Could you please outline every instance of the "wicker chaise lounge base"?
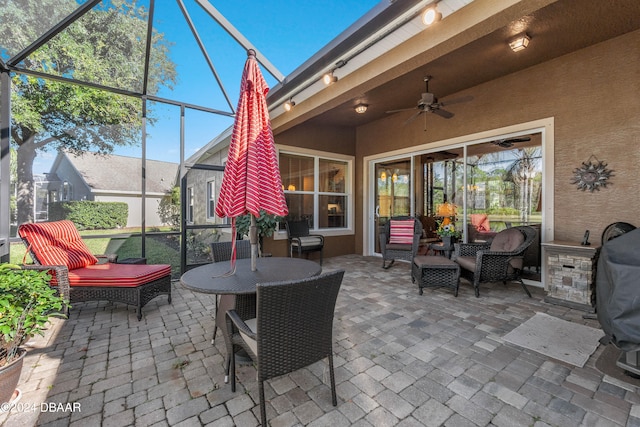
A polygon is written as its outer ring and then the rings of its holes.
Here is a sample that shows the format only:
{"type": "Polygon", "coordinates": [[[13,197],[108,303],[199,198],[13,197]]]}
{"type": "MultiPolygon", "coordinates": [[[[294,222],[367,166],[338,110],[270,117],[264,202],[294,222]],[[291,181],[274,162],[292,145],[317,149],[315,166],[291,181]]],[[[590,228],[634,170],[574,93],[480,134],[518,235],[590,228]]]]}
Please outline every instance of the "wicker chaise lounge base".
{"type": "Polygon", "coordinates": [[[168,303],[171,303],[171,283],[170,276],[166,276],[154,281],[134,287],[119,287],[115,286],[97,287],[91,287],[73,286],[70,290],[70,302],[77,302],[97,301],[101,300],[124,303],[136,307],[137,319],[141,321],[142,315],[142,308],[149,302],[157,296],[165,294],[168,296],[168,303]]]}
{"type": "Polygon", "coordinates": [[[120,277],[111,277],[107,274],[103,278],[95,279],[99,274],[93,266],[77,269],[70,271],[64,266],[23,265],[22,268],[28,269],[47,270],[52,272],[54,277],[52,282],[58,286],[60,293],[66,295],[72,305],[77,302],[100,301],[118,302],[135,306],[138,320],[142,319],[142,307],[158,296],[167,295],[169,304],[171,301],[171,282],[170,267],[166,265],[150,265],[143,271],[143,265],[110,264],[103,264],[94,266],[99,268],[115,270],[120,277]],[[145,274],[160,276],[152,281],[135,283],[147,275],[145,274]],[[75,283],[92,283],[88,287],[75,283]]]}
{"type": "Polygon", "coordinates": [[[138,320],[142,319],[142,307],[159,295],[167,295],[171,304],[171,265],[155,264],[147,265],[145,258],[130,258],[121,263],[108,262],[101,264],[84,243],[73,222],[66,220],[45,223],[27,223],[20,225],[18,232],[27,247],[27,251],[36,265],[23,265],[23,268],[50,271],[52,275],[51,286],[57,286],[60,293],[72,303],[103,300],[128,304],[136,307],[138,320]]]}

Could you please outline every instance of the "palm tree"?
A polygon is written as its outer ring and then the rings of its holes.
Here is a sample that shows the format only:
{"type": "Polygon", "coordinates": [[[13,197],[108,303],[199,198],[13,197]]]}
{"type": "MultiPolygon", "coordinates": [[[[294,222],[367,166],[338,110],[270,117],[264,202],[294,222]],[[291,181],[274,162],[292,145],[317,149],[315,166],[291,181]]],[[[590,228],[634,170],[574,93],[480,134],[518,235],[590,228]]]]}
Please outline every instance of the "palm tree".
{"type": "Polygon", "coordinates": [[[538,172],[541,159],[541,147],[532,147],[530,148],[524,148],[512,151],[516,158],[512,164],[506,169],[505,181],[511,181],[519,190],[519,197],[517,202],[520,213],[520,221],[524,224],[529,223],[530,215],[532,208],[532,203],[534,188],[534,178],[538,172]]]}

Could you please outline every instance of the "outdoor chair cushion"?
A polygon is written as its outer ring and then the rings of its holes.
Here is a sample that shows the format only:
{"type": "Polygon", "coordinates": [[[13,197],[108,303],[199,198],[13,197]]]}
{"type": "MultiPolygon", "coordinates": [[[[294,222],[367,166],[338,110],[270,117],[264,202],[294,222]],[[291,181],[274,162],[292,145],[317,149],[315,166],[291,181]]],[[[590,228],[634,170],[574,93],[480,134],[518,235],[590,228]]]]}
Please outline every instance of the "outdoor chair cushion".
{"type": "Polygon", "coordinates": [[[476,257],[474,256],[458,256],[455,260],[460,266],[460,267],[469,271],[475,271],[476,267],[476,257]]]}
{"type": "MultiPolygon", "coordinates": [[[[103,287],[107,286],[120,287],[137,287],[157,280],[171,274],[171,266],[162,264],[146,265],[104,263],[106,264],[96,264],[81,268],[70,270],[68,274],[70,286],[95,287],[103,287]]],[[[55,284],[53,278],[51,284],[55,284]]]]}
{"type": "Polygon", "coordinates": [[[294,247],[298,247],[298,239],[301,247],[304,248],[319,246],[323,246],[323,239],[318,236],[306,236],[302,237],[298,237],[292,241],[291,245],[294,247]]]}
{"type": "MultiPolygon", "coordinates": [[[[509,228],[497,234],[491,243],[490,251],[503,252],[512,252],[524,242],[525,236],[516,228],[509,228]]],[[[522,269],[523,261],[523,256],[519,257],[513,257],[509,263],[509,272],[513,269],[522,269]]]]}
{"type": "Polygon", "coordinates": [[[523,234],[516,228],[509,228],[497,234],[491,243],[490,250],[497,252],[511,252],[513,251],[524,242],[525,238],[523,234]]]}
{"type": "MultiPolygon", "coordinates": [[[[255,338],[251,337],[241,329],[239,331],[241,335],[254,354],[258,354],[257,345],[257,341],[255,338]]],[[[245,323],[254,334],[257,333],[257,318],[252,318],[244,321],[245,323]]]]}
{"type": "Polygon", "coordinates": [[[414,226],[415,222],[412,218],[411,220],[390,220],[390,229],[389,244],[394,244],[413,245],[414,226]]]}
{"type": "Polygon", "coordinates": [[[71,270],[96,264],[98,260],[91,252],[80,236],[72,221],[66,220],[44,223],[28,223],[20,225],[19,230],[20,236],[27,241],[30,242],[28,250],[33,252],[38,260],[42,265],[65,265],[71,270]]]}

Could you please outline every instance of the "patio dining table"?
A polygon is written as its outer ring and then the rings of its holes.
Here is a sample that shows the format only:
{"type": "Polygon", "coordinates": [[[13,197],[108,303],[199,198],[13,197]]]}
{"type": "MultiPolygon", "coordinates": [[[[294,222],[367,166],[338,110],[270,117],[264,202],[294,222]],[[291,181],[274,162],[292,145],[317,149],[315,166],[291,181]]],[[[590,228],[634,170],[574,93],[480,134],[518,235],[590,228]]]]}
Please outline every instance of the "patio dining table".
{"type": "Polygon", "coordinates": [[[256,284],[263,283],[303,279],[319,275],[322,271],[322,267],[316,262],[299,258],[275,257],[262,257],[257,259],[257,271],[251,271],[251,259],[236,259],[236,270],[234,275],[224,275],[230,271],[230,262],[220,262],[208,264],[191,269],[182,275],[180,281],[184,288],[197,292],[221,295],[215,321],[223,336],[227,346],[227,332],[225,315],[228,310],[235,309],[244,320],[256,317],[256,284]]]}

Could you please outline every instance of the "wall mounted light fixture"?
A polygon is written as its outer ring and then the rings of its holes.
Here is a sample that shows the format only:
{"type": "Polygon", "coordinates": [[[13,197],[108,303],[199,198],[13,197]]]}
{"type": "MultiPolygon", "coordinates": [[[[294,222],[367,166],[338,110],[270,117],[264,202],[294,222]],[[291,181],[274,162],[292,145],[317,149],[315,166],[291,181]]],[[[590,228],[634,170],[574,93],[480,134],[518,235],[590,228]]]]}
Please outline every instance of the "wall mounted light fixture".
{"type": "Polygon", "coordinates": [[[364,114],[367,110],[369,105],[361,103],[354,107],[355,112],[359,114],[364,114]]]}
{"type": "Polygon", "coordinates": [[[422,17],[422,21],[425,26],[429,26],[441,20],[442,16],[442,14],[437,10],[436,6],[434,6],[429,8],[423,13],[422,17]]]}
{"type": "Polygon", "coordinates": [[[295,103],[294,101],[290,99],[289,101],[285,102],[283,106],[285,111],[288,112],[292,110],[295,105],[295,103]]]}
{"type": "Polygon", "coordinates": [[[521,33],[510,41],[509,40],[509,45],[513,52],[517,52],[526,49],[530,42],[531,38],[528,34],[524,33],[521,33]]]}
{"type": "Polygon", "coordinates": [[[336,82],[339,79],[333,73],[333,71],[326,73],[323,77],[323,81],[325,85],[328,85],[336,82]]]}

